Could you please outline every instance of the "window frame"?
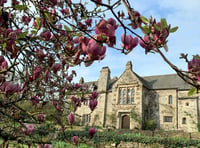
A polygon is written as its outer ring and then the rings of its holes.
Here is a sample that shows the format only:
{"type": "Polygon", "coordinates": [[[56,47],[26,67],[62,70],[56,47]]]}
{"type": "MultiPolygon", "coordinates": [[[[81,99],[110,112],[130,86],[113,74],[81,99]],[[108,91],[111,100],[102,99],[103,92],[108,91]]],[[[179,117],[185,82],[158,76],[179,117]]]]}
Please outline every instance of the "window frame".
{"type": "Polygon", "coordinates": [[[187,120],[186,117],[183,117],[182,120],[182,124],[187,124],[187,120]]]}
{"type": "Polygon", "coordinates": [[[91,119],[91,114],[83,114],[82,117],[82,121],[83,125],[90,123],[91,119]]]}
{"type": "Polygon", "coordinates": [[[118,97],[117,101],[118,99],[118,104],[121,105],[130,105],[135,103],[136,90],[135,86],[131,86],[133,85],[129,86],[120,86],[118,89],[118,97]]]}
{"type": "Polygon", "coordinates": [[[163,118],[163,122],[168,123],[172,123],[173,121],[173,116],[164,116],[163,118]]]}
{"type": "Polygon", "coordinates": [[[168,97],[168,104],[173,104],[173,97],[174,96],[170,95],[168,97]]]}

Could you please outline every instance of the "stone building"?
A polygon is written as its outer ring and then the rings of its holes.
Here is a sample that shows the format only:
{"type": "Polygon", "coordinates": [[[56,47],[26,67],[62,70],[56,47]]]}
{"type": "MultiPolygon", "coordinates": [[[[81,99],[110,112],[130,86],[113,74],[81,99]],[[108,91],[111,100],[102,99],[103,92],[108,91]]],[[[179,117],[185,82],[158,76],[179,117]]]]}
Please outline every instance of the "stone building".
{"type": "Polygon", "coordinates": [[[92,82],[88,82],[89,87],[91,90],[95,90],[99,93],[98,100],[98,106],[92,113],[86,104],[84,105],[75,112],[81,115],[81,124],[96,125],[107,127],[113,127],[119,129],[138,129],[145,128],[145,122],[152,120],[156,123],[158,129],[171,130],[183,130],[189,132],[194,132],[198,131],[197,125],[199,121],[199,97],[197,94],[192,96],[188,96],[188,90],[192,87],[186,83],[176,74],[163,75],[155,76],[149,76],[141,77],[135,73],[132,69],[132,62],[127,62],[126,66],[124,71],[119,78],[115,77],[111,79],[110,76],[110,69],[104,66],[100,72],[99,80],[92,82]]]}

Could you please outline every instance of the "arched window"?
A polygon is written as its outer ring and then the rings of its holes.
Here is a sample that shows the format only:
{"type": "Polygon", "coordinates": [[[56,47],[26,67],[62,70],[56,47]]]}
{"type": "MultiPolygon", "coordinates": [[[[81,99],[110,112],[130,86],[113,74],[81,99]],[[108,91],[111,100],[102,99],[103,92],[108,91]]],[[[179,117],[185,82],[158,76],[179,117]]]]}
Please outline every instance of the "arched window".
{"type": "Polygon", "coordinates": [[[172,101],[172,95],[169,95],[168,100],[168,104],[172,104],[173,99],[172,101]]]}
{"type": "Polygon", "coordinates": [[[182,119],[182,124],[186,124],[186,118],[184,116],[182,119]]]}

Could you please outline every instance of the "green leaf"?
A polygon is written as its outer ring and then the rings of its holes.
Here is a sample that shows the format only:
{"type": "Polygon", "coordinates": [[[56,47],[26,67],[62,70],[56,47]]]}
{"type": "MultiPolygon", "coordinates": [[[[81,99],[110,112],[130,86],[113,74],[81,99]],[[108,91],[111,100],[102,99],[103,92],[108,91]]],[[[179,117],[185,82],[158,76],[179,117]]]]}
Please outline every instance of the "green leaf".
{"type": "Polygon", "coordinates": [[[161,26],[163,29],[168,27],[168,26],[167,22],[165,18],[162,18],[161,21],[161,26]]]}
{"type": "Polygon", "coordinates": [[[142,16],[140,16],[140,18],[142,21],[143,22],[146,24],[150,23],[149,22],[149,21],[146,17],[142,16]]]}
{"type": "Polygon", "coordinates": [[[64,27],[66,31],[66,32],[70,32],[71,31],[70,27],[69,27],[65,25],[64,26],[64,27]]]}
{"type": "Polygon", "coordinates": [[[38,32],[36,31],[38,30],[35,29],[31,30],[31,34],[35,34],[34,35],[38,32]]]}
{"type": "Polygon", "coordinates": [[[18,10],[27,10],[29,8],[25,5],[15,5],[14,8],[18,10]]]}
{"type": "Polygon", "coordinates": [[[197,91],[198,90],[194,87],[192,88],[188,91],[188,96],[190,96],[196,93],[197,91]]]}
{"type": "Polygon", "coordinates": [[[160,31],[162,29],[156,24],[153,25],[156,30],[160,31]]]}
{"type": "Polygon", "coordinates": [[[4,50],[7,46],[7,43],[5,41],[2,46],[4,50]]]}
{"type": "Polygon", "coordinates": [[[45,11],[44,14],[46,17],[46,18],[51,19],[51,17],[49,13],[45,11]]]}
{"type": "Polygon", "coordinates": [[[150,30],[149,26],[143,26],[142,28],[144,33],[148,34],[149,32],[150,34],[150,30]]]}
{"type": "Polygon", "coordinates": [[[23,32],[17,35],[17,38],[20,39],[25,38],[27,36],[28,32],[28,31],[24,32],[23,32]]]}
{"type": "Polygon", "coordinates": [[[37,16],[36,21],[36,28],[39,29],[40,27],[40,20],[37,16]]]}
{"type": "Polygon", "coordinates": [[[178,30],[178,26],[174,27],[170,29],[170,33],[173,33],[177,31],[178,30]]]}

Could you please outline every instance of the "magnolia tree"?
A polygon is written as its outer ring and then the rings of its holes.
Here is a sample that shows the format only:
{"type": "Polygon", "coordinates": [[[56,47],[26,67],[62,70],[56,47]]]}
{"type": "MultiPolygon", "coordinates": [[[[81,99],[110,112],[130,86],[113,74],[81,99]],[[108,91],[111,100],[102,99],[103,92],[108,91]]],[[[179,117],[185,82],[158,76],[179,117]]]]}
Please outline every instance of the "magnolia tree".
{"type": "MultiPolygon", "coordinates": [[[[134,10],[127,0],[110,1],[92,0],[85,1],[81,0],[5,0],[0,0],[0,98],[0,135],[3,140],[3,146],[8,146],[10,140],[16,140],[21,143],[25,143],[30,147],[32,143],[36,143],[43,147],[51,147],[52,138],[45,140],[39,138],[35,135],[49,135],[58,131],[64,132],[74,124],[76,118],[75,111],[85,101],[89,100],[89,108],[93,111],[97,105],[98,92],[90,92],[86,84],[73,83],[73,79],[76,75],[76,71],[70,71],[69,67],[84,63],[86,67],[91,65],[95,61],[104,60],[107,47],[117,50],[123,54],[127,54],[133,50],[138,44],[143,48],[145,53],[155,53],[160,54],[165,61],[175,70],[180,77],[197,89],[199,88],[200,74],[200,58],[197,54],[190,62],[187,58],[187,54],[181,54],[181,58],[185,59],[188,64],[188,71],[181,71],[166,58],[162,50],[168,51],[167,44],[167,37],[178,29],[178,27],[172,27],[165,19],[157,20],[152,17],[148,19],[141,15],[138,11],[134,10]],[[45,126],[49,120],[60,128],[45,126]],[[116,36],[115,31],[120,28],[123,32],[122,36],[116,36]],[[121,38],[121,46],[117,48],[116,43],[116,38],[121,38]],[[46,106],[54,110],[53,114],[44,109],[46,106]],[[33,109],[26,108],[21,104],[29,104],[33,109]],[[124,7],[124,11],[118,11],[117,7],[124,7]],[[135,33],[138,28],[142,33],[140,34],[135,33]]],[[[88,132],[90,140],[96,132],[96,128],[91,127],[88,132]]],[[[72,139],[74,144],[80,142],[79,137],[75,136],[72,139]]]]}

